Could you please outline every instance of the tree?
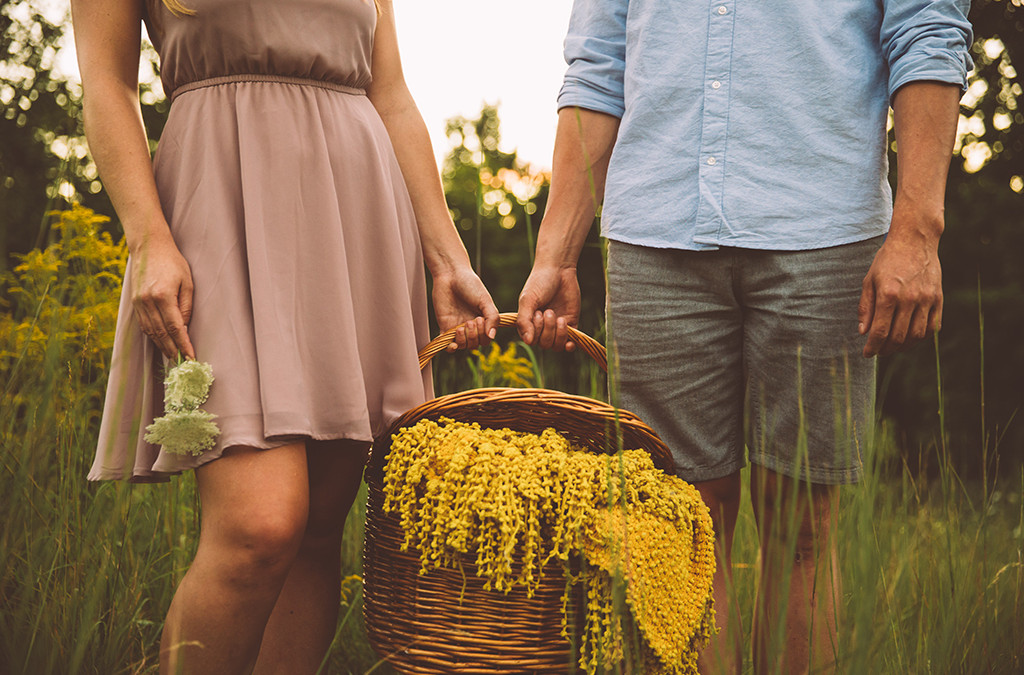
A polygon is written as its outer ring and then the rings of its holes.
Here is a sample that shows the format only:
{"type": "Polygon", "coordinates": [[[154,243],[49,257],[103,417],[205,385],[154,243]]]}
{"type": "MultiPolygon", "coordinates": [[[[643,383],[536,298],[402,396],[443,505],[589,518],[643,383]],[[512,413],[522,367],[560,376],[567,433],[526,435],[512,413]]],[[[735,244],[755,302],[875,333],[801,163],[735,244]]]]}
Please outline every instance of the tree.
{"type": "MultiPolygon", "coordinates": [[[[50,211],[80,203],[100,213],[113,214],[113,210],[98,178],[95,165],[88,156],[81,120],[81,87],[54,69],[70,23],[66,11],[58,17],[50,16],[47,11],[53,4],[37,0],[5,1],[0,10],[0,130],[0,272],[11,265],[11,253],[23,253],[46,244],[52,237],[50,211]]],[[[155,142],[162,130],[168,106],[166,101],[154,91],[154,82],[151,78],[141,84],[144,118],[150,138],[155,142]]],[[[155,55],[150,45],[142,51],[142,64],[155,67],[155,55]]]]}
{"type": "MultiPolygon", "coordinates": [[[[443,163],[442,178],[450,211],[477,270],[501,311],[517,311],[518,295],[532,267],[536,234],[547,199],[551,174],[522,163],[514,153],[500,151],[500,122],[496,106],[484,105],[478,118],[456,117],[448,120],[446,131],[454,146],[443,163]]],[[[578,267],[582,296],[580,329],[600,339],[603,333],[604,299],[603,250],[596,226],[589,233],[578,267]]],[[[547,386],[576,391],[580,381],[580,357],[550,357],[540,354],[547,380],[547,386]]]]}
{"type": "Polygon", "coordinates": [[[63,32],[61,25],[52,23],[45,15],[28,3],[7,3],[0,10],[0,64],[5,82],[0,87],[0,101],[5,106],[0,121],[0,201],[4,206],[0,211],[0,269],[7,268],[9,251],[26,251],[41,244],[43,214],[59,197],[59,176],[72,173],[67,164],[82,160],[71,148],[82,133],[73,112],[75,105],[74,97],[64,82],[50,77],[63,32]],[[53,151],[58,143],[67,151],[63,158],[53,151]]]}

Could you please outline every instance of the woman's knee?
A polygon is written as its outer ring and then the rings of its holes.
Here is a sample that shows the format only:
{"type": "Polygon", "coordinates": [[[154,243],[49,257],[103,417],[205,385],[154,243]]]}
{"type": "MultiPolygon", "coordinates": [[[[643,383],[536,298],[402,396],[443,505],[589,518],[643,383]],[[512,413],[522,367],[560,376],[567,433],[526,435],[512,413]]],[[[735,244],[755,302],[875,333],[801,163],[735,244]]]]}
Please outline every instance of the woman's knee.
{"type": "MultiPolygon", "coordinates": [[[[304,511],[262,513],[257,511],[230,523],[218,524],[215,540],[208,540],[210,550],[216,557],[225,579],[234,585],[246,587],[277,583],[286,576],[298,552],[306,526],[306,515],[304,511]]],[[[204,543],[201,537],[201,550],[204,543]]]]}
{"type": "Polygon", "coordinates": [[[260,583],[261,578],[272,579],[287,572],[297,552],[306,528],[309,511],[309,496],[305,452],[301,444],[266,450],[238,449],[201,468],[198,473],[202,505],[202,524],[199,553],[222,568],[226,576],[242,584],[260,583]]]}

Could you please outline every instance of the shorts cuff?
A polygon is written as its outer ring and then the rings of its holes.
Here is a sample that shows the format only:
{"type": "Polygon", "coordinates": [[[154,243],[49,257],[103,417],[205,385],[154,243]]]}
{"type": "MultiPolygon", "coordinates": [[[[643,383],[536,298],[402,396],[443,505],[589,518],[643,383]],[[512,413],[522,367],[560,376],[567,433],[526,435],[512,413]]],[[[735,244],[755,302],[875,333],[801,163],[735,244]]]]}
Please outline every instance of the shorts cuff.
{"type": "Polygon", "coordinates": [[[758,453],[750,453],[750,462],[772,471],[795,479],[806,480],[814,484],[833,485],[854,484],[860,482],[862,475],[862,467],[859,465],[847,468],[827,468],[802,466],[799,470],[792,462],[781,461],[777,458],[769,455],[758,453]]]}
{"type": "Polygon", "coordinates": [[[711,467],[704,467],[676,468],[676,475],[683,480],[689,483],[702,482],[723,478],[739,471],[745,467],[746,462],[741,460],[728,462],[711,467]]]}

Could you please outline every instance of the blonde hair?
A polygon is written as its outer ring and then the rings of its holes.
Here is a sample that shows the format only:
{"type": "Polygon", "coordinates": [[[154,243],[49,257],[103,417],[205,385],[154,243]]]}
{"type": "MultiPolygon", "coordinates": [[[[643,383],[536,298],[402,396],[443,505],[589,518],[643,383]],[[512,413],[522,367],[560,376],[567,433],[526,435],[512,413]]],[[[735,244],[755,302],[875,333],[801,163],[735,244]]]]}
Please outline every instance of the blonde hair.
{"type": "Polygon", "coordinates": [[[171,13],[177,16],[191,15],[195,15],[195,10],[188,7],[179,0],[161,0],[171,13]]]}

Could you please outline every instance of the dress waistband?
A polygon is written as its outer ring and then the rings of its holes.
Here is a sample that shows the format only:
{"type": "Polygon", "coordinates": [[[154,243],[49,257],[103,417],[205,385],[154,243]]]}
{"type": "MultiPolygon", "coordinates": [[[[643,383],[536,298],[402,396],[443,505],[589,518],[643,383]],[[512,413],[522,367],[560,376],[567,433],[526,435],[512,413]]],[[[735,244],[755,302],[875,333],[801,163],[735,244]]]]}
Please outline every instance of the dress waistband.
{"type": "Polygon", "coordinates": [[[365,95],[365,90],[318,79],[277,75],[255,74],[240,74],[214,77],[190,82],[175,88],[170,96],[171,102],[182,94],[197,89],[225,84],[245,82],[267,82],[316,87],[353,95],[365,95]]]}

